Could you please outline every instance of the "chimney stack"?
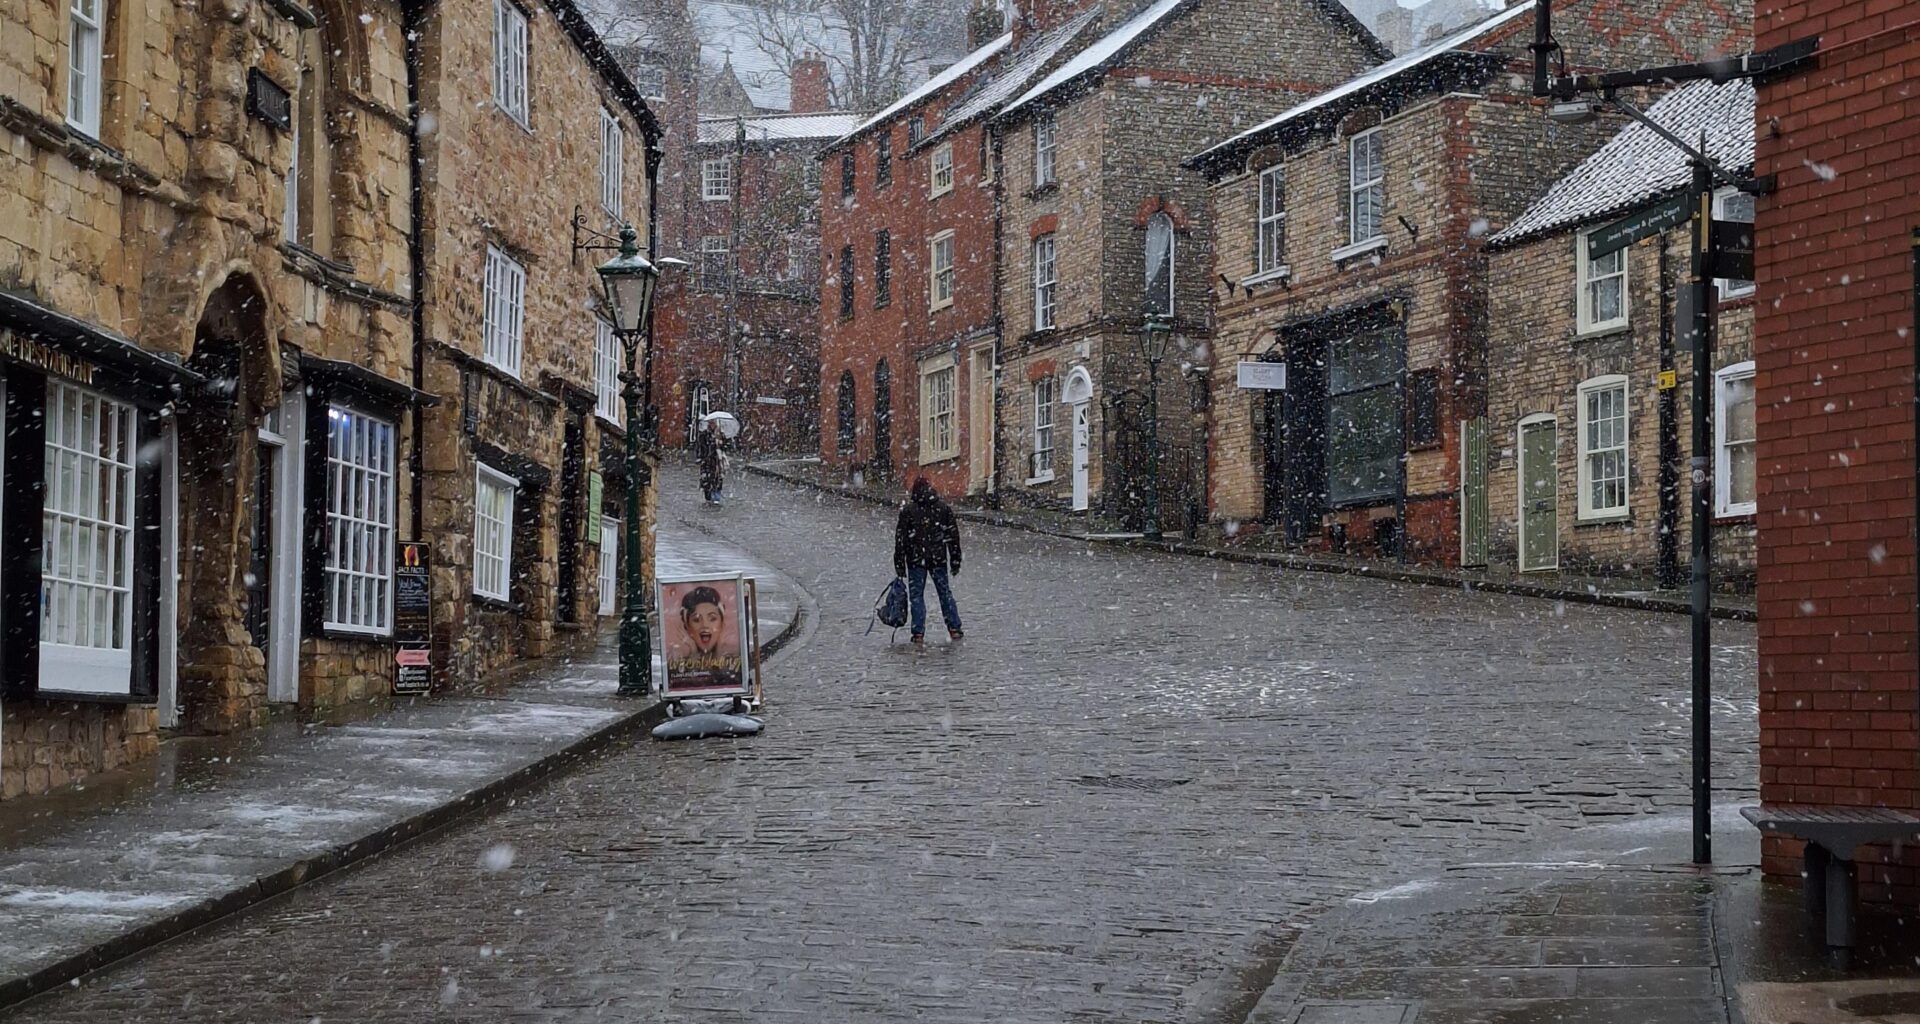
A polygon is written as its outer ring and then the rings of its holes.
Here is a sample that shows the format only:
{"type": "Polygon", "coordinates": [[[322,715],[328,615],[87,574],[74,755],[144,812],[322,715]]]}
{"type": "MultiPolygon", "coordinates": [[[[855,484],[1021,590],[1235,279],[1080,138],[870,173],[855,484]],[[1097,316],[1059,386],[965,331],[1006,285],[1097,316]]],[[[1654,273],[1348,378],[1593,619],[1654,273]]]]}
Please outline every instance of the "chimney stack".
{"type": "Polygon", "coordinates": [[[790,75],[790,113],[815,113],[829,110],[829,90],[828,67],[823,57],[815,51],[793,62],[790,75]]]}

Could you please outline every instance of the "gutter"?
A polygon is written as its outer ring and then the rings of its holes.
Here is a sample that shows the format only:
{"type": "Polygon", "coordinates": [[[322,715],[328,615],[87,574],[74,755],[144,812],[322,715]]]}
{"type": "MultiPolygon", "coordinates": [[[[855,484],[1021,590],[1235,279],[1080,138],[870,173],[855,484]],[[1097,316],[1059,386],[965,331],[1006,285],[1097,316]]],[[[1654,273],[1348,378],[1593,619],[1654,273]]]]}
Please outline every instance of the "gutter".
{"type": "MultiPolygon", "coordinates": [[[[407,241],[409,261],[412,387],[416,394],[424,392],[425,325],[424,206],[423,158],[420,132],[422,55],[420,35],[431,0],[406,4],[403,8],[408,127],[409,228],[407,241]]],[[[410,515],[412,539],[422,539],[424,530],[424,440],[425,430],[423,406],[416,403],[412,409],[413,436],[408,455],[411,488],[410,515]]]]}

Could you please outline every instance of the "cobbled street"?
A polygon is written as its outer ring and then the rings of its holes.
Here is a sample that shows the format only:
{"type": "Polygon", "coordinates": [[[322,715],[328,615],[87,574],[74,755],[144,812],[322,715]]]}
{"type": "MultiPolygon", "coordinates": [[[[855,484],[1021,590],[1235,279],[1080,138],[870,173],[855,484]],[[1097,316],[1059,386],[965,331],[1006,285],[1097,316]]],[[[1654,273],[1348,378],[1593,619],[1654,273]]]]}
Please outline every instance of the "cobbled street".
{"type": "MultiPolygon", "coordinates": [[[[749,741],[626,745],[492,813],[157,950],[19,1009],[8,1021],[622,1021],[1233,1022],[1298,930],[1338,900],[1588,825],[1684,811],[1688,798],[1686,618],[1232,565],[965,525],[966,563],[957,585],[969,637],[951,646],[937,627],[924,650],[866,631],[872,602],[890,576],[892,513],[760,480],[736,479],[725,507],[704,509],[686,472],[665,478],[662,514],[695,522],[787,572],[818,601],[806,633],[771,667],[766,735],[749,741]]],[[[1753,627],[1716,622],[1718,801],[1751,799],[1755,755],[1753,627]]]]}

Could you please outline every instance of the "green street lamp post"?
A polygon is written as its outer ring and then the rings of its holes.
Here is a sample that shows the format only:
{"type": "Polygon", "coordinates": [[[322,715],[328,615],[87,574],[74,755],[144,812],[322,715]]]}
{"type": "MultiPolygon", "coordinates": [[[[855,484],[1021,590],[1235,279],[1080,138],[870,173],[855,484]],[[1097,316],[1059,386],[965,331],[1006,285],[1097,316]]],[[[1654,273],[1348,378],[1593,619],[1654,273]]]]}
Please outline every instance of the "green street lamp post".
{"type": "Polygon", "coordinates": [[[625,367],[620,376],[625,415],[626,511],[624,532],[626,593],[619,633],[619,694],[642,697],[650,693],[653,676],[650,627],[646,613],[644,563],[641,518],[643,480],[641,454],[644,424],[639,350],[642,336],[648,329],[650,312],[660,268],[639,253],[636,230],[630,225],[622,225],[618,255],[597,268],[615,334],[623,348],[625,367]]]}
{"type": "Polygon", "coordinates": [[[1164,539],[1161,523],[1160,419],[1158,408],[1157,374],[1160,363],[1164,360],[1171,333],[1171,317],[1161,314],[1148,314],[1141,338],[1142,349],[1149,368],[1147,416],[1149,420],[1148,457],[1148,495],[1144,534],[1146,539],[1157,543],[1164,539]]]}

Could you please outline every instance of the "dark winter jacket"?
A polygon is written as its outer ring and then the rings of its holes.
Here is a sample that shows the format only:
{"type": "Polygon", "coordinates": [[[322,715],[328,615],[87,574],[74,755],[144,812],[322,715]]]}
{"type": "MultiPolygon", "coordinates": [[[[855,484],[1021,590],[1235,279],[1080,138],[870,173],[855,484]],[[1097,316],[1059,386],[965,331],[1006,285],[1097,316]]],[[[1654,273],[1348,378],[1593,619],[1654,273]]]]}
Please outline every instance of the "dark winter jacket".
{"type": "Polygon", "coordinates": [[[719,442],[712,429],[704,428],[697,433],[695,444],[702,486],[709,491],[717,491],[721,485],[721,454],[719,442]]]}
{"type": "Polygon", "coordinates": [[[906,576],[908,567],[935,568],[943,567],[957,575],[961,567],[961,551],[957,521],[951,509],[924,480],[916,484],[911,496],[900,512],[897,522],[894,561],[897,576],[906,576]]]}

